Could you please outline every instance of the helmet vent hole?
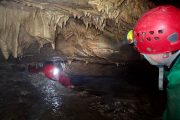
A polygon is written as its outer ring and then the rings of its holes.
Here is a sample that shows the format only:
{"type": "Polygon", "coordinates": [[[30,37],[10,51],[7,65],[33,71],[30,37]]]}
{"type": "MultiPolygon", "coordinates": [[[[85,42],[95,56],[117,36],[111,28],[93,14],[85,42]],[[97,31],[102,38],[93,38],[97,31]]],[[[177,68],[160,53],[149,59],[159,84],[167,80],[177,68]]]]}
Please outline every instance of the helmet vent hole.
{"type": "Polygon", "coordinates": [[[145,38],[149,41],[151,41],[151,38],[147,37],[149,38],[145,38]]]}
{"type": "Polygon", "coordinates": [[[149,47],[145,49],[149,52],[151,51],[151,48],[150,49],[149,47]]]}
{"type": "Polygon", "coordinates": [[[143,38],[139,41],[143,42],[145,40],[143,38]]]}
{"type": "Polygon", "coordinates": [[[165,31],[162,30],[158,30],[158,33],[161,34],[165,31]]]}
{"type": "Polygon", "coordinates": [[[139,37],[139,33],[137,33],[138,38],[139,37]]]}
{"type": "Polygon", "coordinates": [[[159,40],[159,37],[154,37],[155,40],[159,40]]]}
{"type": "Polygon", "coordinates": [[[152,36],[154,33],[154,31],[149,31],[149,32],[152,36]]]}
{"type": "Polygon", "coordinates": [[[172,42],[176,42],[178,39],[178,33],[174,33],[168,36],[168,40],[172,42]]]}
{"type": "Polygon", "coordinates": [[[146,32],[142,32],[142,35],[145,36],[146,34],[146,32]]]}

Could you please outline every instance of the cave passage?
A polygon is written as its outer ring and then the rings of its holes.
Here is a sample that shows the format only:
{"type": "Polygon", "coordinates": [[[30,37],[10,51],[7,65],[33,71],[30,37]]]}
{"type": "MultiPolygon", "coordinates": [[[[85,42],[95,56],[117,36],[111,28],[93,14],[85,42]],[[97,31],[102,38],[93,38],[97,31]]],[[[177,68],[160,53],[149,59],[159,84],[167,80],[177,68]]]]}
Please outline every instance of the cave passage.
{"type": "Polygon", "coordinates": [[[119,75],[115,77],[99,76],[84,76],[70,75],[72,82],[75,86],[73,89],[66,88],[56,81],[51,80],[44,76],[40,73],[33,73],[27,72],[23,66],[19,64],[14,64],[14,62],[4,63],[0,63],[0,116],[1,120],[60,120],[58,119],[65,120],[100,120],[98,119],[107,120],[161,120],[161,116],[164,109],[165,104],[165,93],[158,90],[156,76],[157,78],[157,68],[150,66],[146,61],[140,63],[135,63],[125,66],[127,70],[126,73],[122,71],[119,75]],[[138,74],[139,71],[142,74],[138,74]]]}
{"type": "Polygon", "coordinates": [[[158,68],[149,64],[132,46],[128,45],[126,38],[128,31],[132,29],[139,17],[145,12],[158,5],[170,4],[180,8],[179,0],[99,0],[9,0],[0,0],[0,119],[3,120],[161,120],[162,115],[165,108],[166,98],[166,92],[158,90],[158,68]],[[61,66],[65,78],[70,81],[73,87],[69,88],[58,81],[47,77],[43,72],[43,67],[48,64],[54,64],[61,66]]]}

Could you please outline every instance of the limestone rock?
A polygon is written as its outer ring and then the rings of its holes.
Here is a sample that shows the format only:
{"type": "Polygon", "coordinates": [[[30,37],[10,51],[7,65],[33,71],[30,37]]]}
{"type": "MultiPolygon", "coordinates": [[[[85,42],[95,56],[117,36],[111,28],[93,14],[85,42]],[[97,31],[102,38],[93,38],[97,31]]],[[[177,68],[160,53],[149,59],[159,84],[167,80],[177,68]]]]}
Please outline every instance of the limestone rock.
{"type": "Polygon", "coordinates": [[[34,40],[39,42],[41,48],[45,43],[50,42],[54,46],[56,50],[61,52],[66,56],[91,57],[97,57],[109,60],[113,60],[118,61],[121,56],[124,60],[129,59],[125,54],[131,54],[129,53],[122,53],[122,47],[126,43],[122,42],[125,40],[127,31],[132,28],[133,25],[141,14],[153,6],[149,1],[145,0],[144,1],[138,0],[133,1],[129,0],[72,0],[68,1],[62,0],[17,0],[5,1],[5,0],[0,2],[0,45],[2,52],[6,59],[8,58],[10,54],[15,57],[23,55],[23,50],[29,46],[34,40]]]}

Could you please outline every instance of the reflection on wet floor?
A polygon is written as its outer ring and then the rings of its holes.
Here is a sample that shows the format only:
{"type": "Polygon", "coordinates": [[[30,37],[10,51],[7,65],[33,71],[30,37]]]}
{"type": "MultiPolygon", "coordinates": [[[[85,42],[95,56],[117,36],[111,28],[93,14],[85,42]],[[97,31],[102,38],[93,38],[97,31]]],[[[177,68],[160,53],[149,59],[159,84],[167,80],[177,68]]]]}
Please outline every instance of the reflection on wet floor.
{"type": "Polygon", "coordinates": [[[100,77],[101,78],[87,77],[82,78],[80,77],[74,77],[74,83],[78,85],[73,89],[68,89],[59,84],[58,82],[49,80],[40,74],[33,74],[27,73],[21,70],[13,69],[11,65],[7,64],[1,64],[0,67],[0,116],[1,120],[101,120],[160,120],[162,112],[162,106],[161,102],[162,98],[161,94],[157,93],[153,93],[148,91],[144,91],[125,82],[112,80],[116,78],[106,78],[100,77]],[[132,89],[126,89],[128,85],[132,89]],[[81,86],[78,82],[84,83],[81,86]],[[110,82],[106,82],[109,80],[110,79],[110,82]],[[120,88],[124,88],[120,90],[120,88]]]}

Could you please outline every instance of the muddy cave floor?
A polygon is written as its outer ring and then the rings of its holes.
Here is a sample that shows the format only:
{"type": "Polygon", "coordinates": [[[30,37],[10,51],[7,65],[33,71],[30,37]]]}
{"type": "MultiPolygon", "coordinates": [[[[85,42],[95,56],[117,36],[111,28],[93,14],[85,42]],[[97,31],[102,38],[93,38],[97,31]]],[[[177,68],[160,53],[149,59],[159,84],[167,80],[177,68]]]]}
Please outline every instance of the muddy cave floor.
{"type": "Polygon", "coordinates": [[[68,89],[64,87],[56,81],[52,81],[46,78],[41,74],[32,74],[28,73],[23,70],[14,68],[11,64],[5,63],[7,64],[0,64],[0,119],[3,120],[161,120],[161,115],[163,111],[164,107],[164,93],[151,89],[150,91],[147,86],[141,87],[127,82],[122,80],[117,80],[122,78],[92,77],[83,77],[85,78],[78,77],[74,78],[76,83],[76,87],[72,90],[68,89]]]}

